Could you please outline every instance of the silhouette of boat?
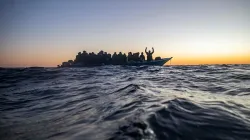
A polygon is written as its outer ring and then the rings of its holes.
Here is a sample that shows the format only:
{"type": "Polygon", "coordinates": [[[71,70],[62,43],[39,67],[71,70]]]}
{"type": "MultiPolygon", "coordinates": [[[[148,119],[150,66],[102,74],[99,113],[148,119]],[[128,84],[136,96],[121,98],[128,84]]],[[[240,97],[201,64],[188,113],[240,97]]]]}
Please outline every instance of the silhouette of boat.
{"type": "Polygon", "coordinates": [[[148,61],[150,62],[147,61],[141,62],[133,62],[135,61],[131,62],[128,62],[127,65],[134,66],[148,65],[155,66],[162,66],[166,63],[172,59],[172,57],[168,58],[164,58],[159,60],[148,61]]]}
{"type": "MultiPolygon", "coordinates": [[[[173,58],[174,57],[169,57],[171,58],[164,58],[157,60],[150,61],[148,62],[149,61],[138,62],[134,61],[130,61],[125,64],[122,65],[135,66],[141,66],[145,65],[152,66],[162,66],[173,58]]],[[[66,66],[57,66],[60,67],[87,67],[98,66],[102,66],[106,64],[98,64],[84,65],[80,63],[77,63],[79,64],[75,64],[66,66]]]]}

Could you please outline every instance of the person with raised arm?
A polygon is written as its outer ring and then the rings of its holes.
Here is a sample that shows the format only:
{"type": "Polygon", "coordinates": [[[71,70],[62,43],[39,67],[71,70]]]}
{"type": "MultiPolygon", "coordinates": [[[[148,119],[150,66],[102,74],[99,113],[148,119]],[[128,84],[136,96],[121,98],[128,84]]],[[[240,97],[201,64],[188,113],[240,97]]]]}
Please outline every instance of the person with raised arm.
{"type": "Polygon", "coordinates": [[[152,61],[153,59],[152,55],[154,52],[154,48],[152,46],[152,52],[149,50],[147,53],[147,48],[146,46],[145,52],[147,56],[147,61],[152,61]]]}

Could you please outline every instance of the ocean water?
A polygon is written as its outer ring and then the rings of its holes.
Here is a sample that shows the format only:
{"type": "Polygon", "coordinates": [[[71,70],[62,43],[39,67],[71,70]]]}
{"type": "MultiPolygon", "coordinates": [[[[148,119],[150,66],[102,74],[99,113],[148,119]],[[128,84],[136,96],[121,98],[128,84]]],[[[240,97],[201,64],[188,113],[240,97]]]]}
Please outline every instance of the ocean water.
{"type": "Polygon", "coordinates": [[[177,66],[151,67],[143,66],[139,67],[117,66],[106,66],[82,68],[36,68],[0,69],[0,140],[41,140],[45,139],[56,140],[143,140],[250,140],[250,65],[202,65],[200,66],[177,66]]]}

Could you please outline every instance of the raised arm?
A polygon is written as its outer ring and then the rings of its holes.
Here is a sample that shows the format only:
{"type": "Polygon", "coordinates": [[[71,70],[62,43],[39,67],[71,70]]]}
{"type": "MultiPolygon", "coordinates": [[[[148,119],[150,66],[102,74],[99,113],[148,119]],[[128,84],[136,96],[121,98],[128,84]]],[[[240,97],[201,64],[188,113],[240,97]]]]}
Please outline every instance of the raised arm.
{"type": "Polygon", "coordinates": [[[147,46],[145,49],[145,53],[147,54],[147,46]]]}
{"type": "Polygon", "coordinates": [[[152,55],[154,52],[154,48],[152,46],[152,55]]]}

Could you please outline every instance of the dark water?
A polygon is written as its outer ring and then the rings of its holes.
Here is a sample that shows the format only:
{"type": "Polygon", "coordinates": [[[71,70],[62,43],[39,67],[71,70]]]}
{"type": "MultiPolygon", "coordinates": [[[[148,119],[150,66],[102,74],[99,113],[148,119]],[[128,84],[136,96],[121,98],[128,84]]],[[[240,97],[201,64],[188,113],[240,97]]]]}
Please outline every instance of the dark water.
{"type": "Polygon", "coordinates": [[[86,68],[67,68],[63,69],[51,68],[23,69],[0,69],[0,139],[6,140],[19,139],[46,139],[57,140],[61,139],[84,140],[126,139],[131,140],[135,139],[156,140],[160,139],[169,140],[250,140],[250,65],[214,65],[207,66],[202,66],[135,67],[109,66],[86,68]]]}

